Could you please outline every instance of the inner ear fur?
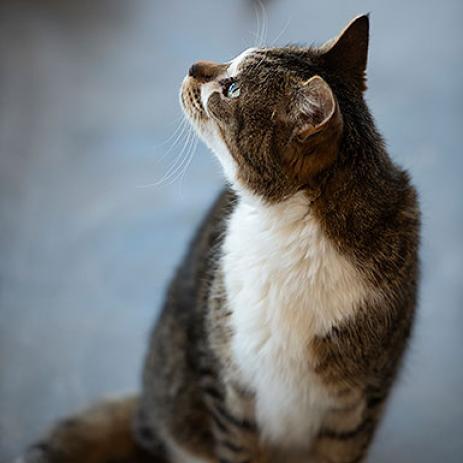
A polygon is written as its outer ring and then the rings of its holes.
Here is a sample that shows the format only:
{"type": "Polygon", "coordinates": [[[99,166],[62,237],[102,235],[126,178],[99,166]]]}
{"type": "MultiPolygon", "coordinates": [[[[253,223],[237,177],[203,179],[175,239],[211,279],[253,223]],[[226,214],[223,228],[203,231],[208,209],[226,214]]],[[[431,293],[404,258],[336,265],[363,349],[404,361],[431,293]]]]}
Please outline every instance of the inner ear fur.
{"type": "Polygon", "coordinates": [[[341,117],[335,97],[331,89],[321,76],[315,75],[304,83],[302,87],[301,100],[299,103],[299,120],[297,136],[298,140],[303,142],[326,129],[331,124],[339,123],[341,117]]]}

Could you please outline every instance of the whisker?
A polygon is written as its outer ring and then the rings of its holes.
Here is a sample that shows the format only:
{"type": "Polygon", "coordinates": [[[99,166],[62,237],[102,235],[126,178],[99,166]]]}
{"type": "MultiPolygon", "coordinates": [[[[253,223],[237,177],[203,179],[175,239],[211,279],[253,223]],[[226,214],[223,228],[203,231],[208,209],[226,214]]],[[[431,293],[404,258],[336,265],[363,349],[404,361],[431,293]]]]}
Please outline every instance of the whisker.
{"type": "MultiPolygon", "coordinates": [[[[177,171],[177,173],[170,178],[169,181],[164,184],[166,185],[171,185],[177,181],[178,179],[182,179],[191,161],[196,144],[196,137],[193,137],[190,141],[190,143],[182,164],[177,171]]],[[[181,182],[180,185],[181,187],[181,182]]]]}
{"type": "Polygon", "coordinates": [[[265,6],[262,2],[261,0],[257,0],[257,3],[261,11],[262,15],[262,25],[260,33],[259,42],[259,48],[263,47],[267,39],[268,31],[268,23],[269,21],[267,13],[265,6]]]}
{"type": "MultiPolygon", "coordinates": [[[[176,117],[173,121],[168,124],[168,128],[169,127],[175,124],[176,128],[174,131],[174,133],[178,130],[178,126],[179,126],[178,122],[180,121],[180,125],[183,121],[184,118],[185,120],[185,116],[182,112],[178,117],[176,117]]],[[[161,142],[159,145],[162,145],[172,137],[172,135],[170,135],[167,140],[161,142]]]]}
{"type": "Polygon", "coordinates": [[[180,121],[177,125],[175,129],[169,137],[163,141],[156,145],[156,147],[160,147],[163,146],[171,141],[178,133],[180,131],[183,129],[187,122],[187,121],[184,115],[182,115],[178,120],[180,121]]]}
{"type": "Polygon", "coordinates": [[[190,155],[186,165],[181,176],[180,181],[180,196],[182,196],[182,190],[186,173],[189,167],[190,166],[196,152],[198,144],[198,137],[195,137],[195,139],[193,143],[192,148],[190,151],[190,155]]]}
{"type": "Polygon", "coordinates": [[[165,173],[158,181],[149,184],[141,185],[140,187],[146,188],[148,187],[159,186],[167,182],[183,165],[185,160],[184,153],[185,153],[192,138],[193,129],[188,125],[189,130],[182,148],[179,153],[176,157],[174,161],[165,173]]]}
{"type": "MultiPolygon", "coordinates": [[[[174,160],[167,169],[165,173],[165,176],[169,174],[171,170],[175,169],[176,166],[181,158],[181,157],[188,142],[192,128],[189,124],[185,125],[185,126],[181,136],[184,137],[182,149],[179,151],[174,160]]],[[[175,144],[170,147],[168,151],[170,151],[177,145],[175,144]]]]}
{"type": "Polygon", "coordinates": [[[270,46],[272,47],[276,46],[275,45],[278,41],[284,34],[287,30],[293,18],[292,16],[289,16],[285,24],[280,32],[272,42],[270,46]]]}
{"type": "Polygon", "coordinates": [[[259,10],[256,4],[254,2],[254,8],[256,20],[256,32],[254,33],[255,39],[254,46],[255,48],[259,48],[260,46],[259,40],[261,33],[261,25],[259,13],[259,10]]]}
{"type": "Polygon", "coordinates": [[[187,140],[179,156],[182,160],[174,166],[158,181],[154,183],[155,186],[159,186],[165,184],[169,185],[178,178],[179,173],[185,164],[188,158],[188,154],[195,136],[193,129],[190,126],[189,134],[188,132],[187,140]],[[170,180],[175,179],[172,181],[170,180]]]}
{"type": "MultiPolygon", "coordinates": [[[[175,139],[168,149],[160,156],[159,161],[160,161],[164,160],[167,156],[173,149],[178,143],[180,140],[185,134],[185,132],[188,126],[188,121],[183,115],[183,119],[179,125],[174,133],[169,138],[171,139],[177,132],[177,135],[175,139]]],[[[165,145],[165,142],[161,143],[165,145]]],[[[160,144],[159,147],[161,146],[160,144]]]]}

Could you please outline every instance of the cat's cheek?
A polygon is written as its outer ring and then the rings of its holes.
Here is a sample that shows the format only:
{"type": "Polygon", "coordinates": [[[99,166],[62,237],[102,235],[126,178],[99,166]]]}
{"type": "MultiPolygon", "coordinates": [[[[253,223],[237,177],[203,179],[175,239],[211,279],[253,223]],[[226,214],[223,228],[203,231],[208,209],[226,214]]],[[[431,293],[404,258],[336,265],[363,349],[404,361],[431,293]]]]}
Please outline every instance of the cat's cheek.
{"type": "Polygon", "coordinates": [[[229,103],[222,98],[218,93],[215,93],[210,96],[207,106],[207,111],[211,117],[215,119],[220,125],[225,125],[229,124],[232,119],[233,113],[229,103]]]}

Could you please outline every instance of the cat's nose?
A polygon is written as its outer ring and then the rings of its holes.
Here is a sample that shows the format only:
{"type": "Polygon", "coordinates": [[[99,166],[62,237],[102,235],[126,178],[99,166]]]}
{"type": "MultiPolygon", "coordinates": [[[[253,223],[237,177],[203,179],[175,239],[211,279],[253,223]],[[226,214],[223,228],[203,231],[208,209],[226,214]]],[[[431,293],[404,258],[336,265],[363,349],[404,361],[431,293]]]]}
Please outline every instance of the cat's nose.
{"type": "Polygon", "coordinates": [[[219,75],[226,70],[226,65],[208,61],[199,61],[191,66],[189,70],[189,76],[200,81],[205,82],[210,81],[214,79],[219,75]]]}

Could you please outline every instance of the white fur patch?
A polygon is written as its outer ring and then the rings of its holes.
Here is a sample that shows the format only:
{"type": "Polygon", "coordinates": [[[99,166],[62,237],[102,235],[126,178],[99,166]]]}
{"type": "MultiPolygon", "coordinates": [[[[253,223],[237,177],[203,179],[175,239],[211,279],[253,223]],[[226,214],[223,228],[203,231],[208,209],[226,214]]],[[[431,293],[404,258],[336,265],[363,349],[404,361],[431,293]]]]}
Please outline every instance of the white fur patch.
{"type": "Polygon", "coordinates": [[[319,428],[328,407],[334,404],[311,370],[308,349],[309,342],[316,335],[327,333],[332,326],[352,315],[359,304],[367,295],[366,285],[353,265],[336,251],[333,245],[324,235],[317,221],[310,213],[308,201],[301,192],[291,198],[277,205],[265,205],[255,198],[241,197],[230,219],[224,245],[223,263],[228,304],[231,310],[234,333],[232,348],[235,360],[241,371],[244,384],[253,389],[256,395],[256,417],[263,437],[277,444],[306,447],[319,428]]]}
{"type": "Polygon", "coordinates": [[[208,101],[210,97],[213,93],[217,92],[221,93],[222,90],[220,85],[218,80],[219,80],[227,76],[224,74],[217,79],[209,82],[203,83],[202,82],[200,91],[201,95],[201,101],[202,105],[210,119],[210,115],[208,111],[208,101]]]}
{"type": "Polygon", "coordinates": [[[256,48],[249,48],[243,52],[231,61],[226,72],[212,81],[208,82],[202,84],[200,89],[202,105],[209,117],[207,122],[198,127],[198,132],[203,140],[218,158],[224,170],[225,176],[231,182],[235,182],[237,166],[226,144],[220,135],[218,129],[217,124],[210,116],[207,110],[207,106],[208,100],[213,93],[217,92],[221,93],[222,89],[219,83],[220,80],[229,77],[234,77],[238,73],[240,65],[247,55],[253,52],[256,48]]]}
{"type": "Polygon", "coordinates": [[[230,182],[234,182],[235,178],[236,178],[237,166],[225,142],[219,133],[217,126],[214,121],[209,121],[202,129],[199,133],[203,140],[219,160],[224,172],[225,176],[230,182]]]}
{"type": "Polygon", "coordinates": [[[248,48],[239,55],[232,60],[231,60],[228,68],[227,73],[229,77],[234,77],[237,75],[238,71],[240,65],[246,57],[247,56],[256,50],[256,48],[248,48]]]}

